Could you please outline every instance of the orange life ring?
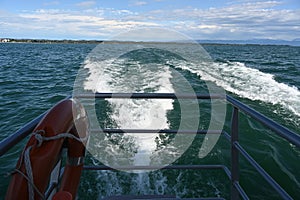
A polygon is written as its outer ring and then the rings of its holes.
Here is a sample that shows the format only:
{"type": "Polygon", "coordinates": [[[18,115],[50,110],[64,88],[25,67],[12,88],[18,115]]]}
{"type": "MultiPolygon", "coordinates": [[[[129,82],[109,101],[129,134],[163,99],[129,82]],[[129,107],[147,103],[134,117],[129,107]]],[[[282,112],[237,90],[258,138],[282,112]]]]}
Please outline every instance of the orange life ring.
{"type": "Polygon", "coordinates": [[[60,102],[51,109],[36,127],[33,132],[35,133],[39,132],[44,134],[38,136],[47,139],[57,137],[57,139],[43,141],[41,145],[37,134],[33,134],[26,145],[18,161],[15,172],[13,173],[11,181],[6,194],[6,200],[29,199],[30,197],[30,184],[28,187],[28,178],[29,174],[26,165],[24,157],[27,151],[28,151],[32,172],[32,181],[34,185],[34,192],[32,199],[43,199],[43,195],[48,186],[51,172],[56,165],[60,157],[62,147],[65,141],[68,149],[68,157],[62,178],[59,190],[64,192],[58,192],[55,199],[63,199],[59,197],[68,196],[74,199],[75,199],[83,165],[83,158],[85,154],[85,141],[79,141],[78,138],[88,138],[88,125],[86,116],[83,108],[80,104],[75,102],[74,100],[68,99],[60,102]],[[74,137],[59,137],[63,133],[71,133],[74,137]]]}

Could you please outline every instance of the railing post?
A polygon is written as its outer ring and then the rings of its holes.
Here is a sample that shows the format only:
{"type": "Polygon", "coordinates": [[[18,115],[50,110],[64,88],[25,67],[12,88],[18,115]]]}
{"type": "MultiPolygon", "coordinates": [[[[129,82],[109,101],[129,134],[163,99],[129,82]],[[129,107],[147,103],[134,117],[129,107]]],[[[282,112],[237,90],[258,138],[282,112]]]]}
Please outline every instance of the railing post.
{"type": "Polygon", "coordinates": [[[238,108],[237,108],[233,106],[233,110],[231,122],[231,199],[235,200],[239,199],[239,193],[235,185],[239,180],[239,154],[238,150],[235,146],[235,143],[238,142],[238,123],[239,125],[238,118],[238,112],[239,112],[238,108]]]}

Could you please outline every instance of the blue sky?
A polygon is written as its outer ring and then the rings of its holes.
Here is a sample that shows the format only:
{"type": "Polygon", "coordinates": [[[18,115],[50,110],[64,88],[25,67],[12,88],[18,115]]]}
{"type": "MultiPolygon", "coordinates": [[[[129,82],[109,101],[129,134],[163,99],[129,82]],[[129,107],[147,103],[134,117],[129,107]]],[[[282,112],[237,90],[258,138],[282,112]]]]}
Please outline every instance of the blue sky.
{"type": "Polygon", "coordinates": [[[275,39],[292,40],[300,37],[300,0],[280,0],[268,1],[246,0],[135,0],[103,0],[99,1],[93,0],[9,0],[0,0],[0,38],[29,38],[62,39],[109,39],[115,35],[127,31],[140,28],[167,28],[185,34],[194,39],[206,39],[213,40],[220,39],[225,40],[264,39],[275,39]]]}

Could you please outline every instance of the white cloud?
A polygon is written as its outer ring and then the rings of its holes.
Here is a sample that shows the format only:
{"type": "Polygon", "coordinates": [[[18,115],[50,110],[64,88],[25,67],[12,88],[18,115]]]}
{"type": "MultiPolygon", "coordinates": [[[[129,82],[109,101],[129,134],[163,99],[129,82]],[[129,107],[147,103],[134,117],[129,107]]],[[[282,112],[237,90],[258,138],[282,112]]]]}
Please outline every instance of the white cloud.
{"type": "Polygon", "coordinates": [[[232,4],[228,6],[220,8],[200,9],[189,7],[171,10],[156,10],[148,12],[141,16],[131,16],[131,19],[148,20],[155,21],[183,32],[197,39],[248,39],[259,38],[282,39],[286,39],[291,40],[298,37],[299,33],[298,30],[299,24],[300,10],[288,10],[275,8],[282,3],[281,2],[275,1],[267,1],[263,2],[250,2],[239,4],[232,4]]]}
{"type": "Polygon", "coordinates": [[[135,1],[130,5],[137,6],[142,6],[147,4],[147,2],[143,1],[135,1]]]}
{"type": "Polygon", "coordinates": [[[84,2],[77,3],[76,6],[81,7],[90,7],[95,5],[96,3],[96,1],[82,1],[84,2]]]}
{"type": "Polygon", "coordinates": [[[149,28],[140,28],[121,33],[117,35],[112,39],[116,40],[129,41],[182,41],[187,40],[188,37],[175,31],[167,29],[163,27],[153,27],[149,28]]]}
{"type": "MultiPolygon", "coordinates": [[[[31,30],[39,31],[41,33],[47,32],[51,32],[56,33],[59,37],[65,35],[70,35],[73,37],[77,37],[81,36],[82,38],[91,37],[98,39],[108,38],[118,33],[135,28],[148,27],[156,27],[160,25],[154,22],[144,21],[122,20],[123,19],[116,17],[125,13],[128,14],[127,10],[121,10],[119,11],[113,10],[114,19],[104,18],[106,17],[97,14],[93,15],[89,12],[80,11],[60,10],[53,9],[49,10],[44,9],[40,9],[33,12],[23,13],[13,18],[18,19],[6,24],[0,24],[0,30],[2,26],[9,27],[17,32],[16,27],[17,27],[24,32],[31,30]]],[[[109,11],[107,9],[101,12],[104,13],[109,11]]],[[[95,14],[100,12],[99,9],[95,14]]],[[[0,12],[0,20],[2,18],[0,12]]]]}
{"type": "MultiPolygon", "coordinates": [[[[184,7],[179,9],[159,10],[154,10],[146,12],[134,12],[130,10],[106,8],[85,8],[80,11],[53,9],[41,9],[34,11],[24,11],[20,14],[9,15],[4,12],[0,12],[0,31],[7,30],[8,34],[22,30],[24,32],[30,33],[30,30],[35,30],[35,34],[42,33],[50,33],[60,35],[79,36],[83,38],[96,37],[102,37],[100,39],[108,38],[113,34],[130,30],[135,28],[154,27],[163,27],[173,29],[188,35],[196,39],[252,39],[256,38],[285,39],[291,40],[299,37],[300,22],[299,24],[300,10],[295,10],[279,9],[277,6],[282,2],[272,1],[251,2],[247,1],[242,3],[231,3],[224,7],[218,8],[203,9],[188,7],[184,7]]],[[[94,5],[95,1],[85,1],[80,3],[83,6],[90,6],[94,5]]]]}

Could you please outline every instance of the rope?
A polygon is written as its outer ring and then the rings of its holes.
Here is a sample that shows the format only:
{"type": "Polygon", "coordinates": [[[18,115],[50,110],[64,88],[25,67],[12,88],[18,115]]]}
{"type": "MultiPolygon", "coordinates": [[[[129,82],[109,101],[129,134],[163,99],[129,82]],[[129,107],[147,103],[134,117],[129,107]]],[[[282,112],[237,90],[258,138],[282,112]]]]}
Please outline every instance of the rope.
{"type": "MultiPolygon", "coordinates": [[[[30,152],[33,146],[29,146],[23,153],[23,156],[20,158],[22,159],[18,168],[17,167],[14,171],[22,175],[27,181],[28,186],[29,200],[34,200],[34,189],[42,199],[45,199],[44,195],[41,193],[34,183],[33,175],[32,170],[30,158],[30,152]],[[27,176],[21,171],[20,170],[21,164],[23,161],[24,158],[25,171],[26,169],[27,176]]],[[[37,147],[40,147],[44,141],[48,141],[55,140],[62,138],[69,138],[77,140],[79,142],[85,141],[89,138],[87,136],[83,138],[77,137],[72,134],[68,133],[61,133],[54,136],[49,137],[45,137],[40,134],[45,134],[45,130],[39,130],[31,134],[36,138],[37,142],[37,147]]]]}
{"type": "Polygon", "coordinates": [[[31,146],[27,148],[24,154],[24,160],[25,168],[28,178],[30,181],[26,182],[28,183],[28,190],[29,196],[29,200],[34,200],[34,190],[32,185],[34,184],[32,169],[31,165],[30,156],[30,152],[32,148],[32,146],[31,146]],[[31,183],[33,184],[30,184],[31,183]]]}
{"type": "Polygon", "coordinates": [[[23,150],[23,155],[20,162],[19,167],[18,167],[13,171],[16,172],[23,176],[27,181],[28,186],[29,200],[34,200],[34,190],[36,191],[39,196],[43,199],[45,199],[44,195],[41,193],[34,183],[33,177],[31,164],[30,157],[30,152],[32,148],[32,146],[29,146],[24,152],[23,150]],[[25,175],[20,169],[22,161],[23,163],[23,158],[24,160],[25,168],[27,175],[25,175]]]}
{"type": "Polygon", "coordinates": [[[33,186],[34,190],[36,190],[36,191],[43,200],[45,199],[44,195],[42,194],[34,184],[33,182],[30,182],[29,178],[21,171],[19,169],[15,169],[14,171],[20,174],[33,186]]]}
{"type": "Polygon", "coordinates": [[[33,134],[38,142],[37,147],[40,147],[44,141],[49,141],[58,139],[63,138],[69,138],[77,140],[78,142],[82,142],[87,140],[88,138],[88,136],[81,138],[79,136],[79,138],[73,135],[74,134],[66,133],[61,133],[54,136],[49,137],[45,137],[40,134],[42,132],[44,135],[45,131],[43,130],[38,130],[38,131],[33,133],[33,134]]]}

